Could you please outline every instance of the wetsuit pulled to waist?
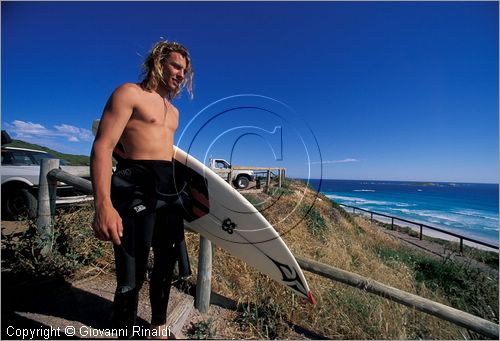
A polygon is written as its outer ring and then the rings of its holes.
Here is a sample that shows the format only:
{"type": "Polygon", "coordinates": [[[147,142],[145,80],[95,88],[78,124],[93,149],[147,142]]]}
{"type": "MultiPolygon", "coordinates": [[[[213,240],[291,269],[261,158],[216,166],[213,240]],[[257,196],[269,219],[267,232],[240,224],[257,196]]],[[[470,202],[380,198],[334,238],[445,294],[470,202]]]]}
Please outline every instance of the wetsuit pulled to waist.
{"type": "Polygon", "coordinates": [[[117,164],[115,174],[114,172],[113,177],[117,177],[143,189],[146,193],[151,194],[157,193],[172,194],[176,192],[175,187],[175,183],[173,169],[173,162],[165,160],[140,160],[124,159],[117,164]]]}

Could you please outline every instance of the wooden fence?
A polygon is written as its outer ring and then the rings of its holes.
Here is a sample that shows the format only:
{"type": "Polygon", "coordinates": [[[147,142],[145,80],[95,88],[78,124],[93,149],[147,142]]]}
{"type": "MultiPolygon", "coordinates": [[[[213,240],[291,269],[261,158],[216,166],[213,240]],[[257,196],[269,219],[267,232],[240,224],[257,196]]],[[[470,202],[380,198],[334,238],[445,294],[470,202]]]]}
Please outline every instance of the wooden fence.
{"type": "MultiPolygon", "coordinates": [[[[297,261],[303,269],[332,280],[340,282],[394,301],[446,320],[490,338],[499,339],[499,325],[467,313],[421,297],[382,284],[365,277],[297,256],[297,261]]],[[[37,229],[42,233],[52,233],[52,221],[55,213],[56,181],[61,181],[74,186],[88,194],[92,194],[92,186],[90,181],[75,176],[59,169],[59,160],[51,159],[44,159],[41,164],[39,193],[38,194],[38,208],[37,229]]],[[[195,306],[202,312],[207,312],[209,307],[211,290],[212,253],[212,243],[200,235],[200,243],[195,306]]],[[[43,249],[46,254],[50,252],[50,244],[43,249]]]]}
{"type": "MultiPolygon", "coordinates": [[[[260,167],[251,166],[247,167],[241,166],[234,166],[229,169],[216,169],[215,172],[224,179],[230,184],[231,184],[233,176],[233,171],[238,170],[251,170],[255,172],[255,173],[264,174],[265,182],[264,187],[267,193],[269,192],[272,178],[277,178],[278,184],[278,188],[281,188],[284,181],[285,177],[286,168],[260,167]],[[277,172],[277,175],[274,173],[277,172]]],[[[258,181],[257,187],[260,189],[260,175],[257,175],[258,181]]]]}
{"type": "Polygon", "coordinates": [[[401,218],[380,213],[371,211],[357,207],[343,204],[338,204],[345,207],[352,208],[354,214],[356,210],[367,213],[369,214],[372,222],[375,216],[379,216],[391,219],[391,226],[394,230],[394,221],[399,221],[419,226],[419,239],[422,240],[423,236],[423,231],[424,227],[428,229],[459,238],[460,248],[460,252],[462,255],[463,251],[464,240],[471,242],[494,249],[498,251],[499,250],[499,246],[488,243],[481,241],[465,236],[434,227],[421,223],[408,220],[401,218]]]}

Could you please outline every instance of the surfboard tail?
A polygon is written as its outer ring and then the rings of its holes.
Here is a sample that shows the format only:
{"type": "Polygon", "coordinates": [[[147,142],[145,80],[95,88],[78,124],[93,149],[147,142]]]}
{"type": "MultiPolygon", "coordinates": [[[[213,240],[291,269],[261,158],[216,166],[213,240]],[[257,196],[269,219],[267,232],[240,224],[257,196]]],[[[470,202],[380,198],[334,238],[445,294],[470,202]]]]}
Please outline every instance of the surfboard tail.
{"type": "Polygon", "coordinates": [[[315,305],[316,303],[315,299],[313,295],[312,291],[309,291],[308,299],[311,304],[315,305]]]}

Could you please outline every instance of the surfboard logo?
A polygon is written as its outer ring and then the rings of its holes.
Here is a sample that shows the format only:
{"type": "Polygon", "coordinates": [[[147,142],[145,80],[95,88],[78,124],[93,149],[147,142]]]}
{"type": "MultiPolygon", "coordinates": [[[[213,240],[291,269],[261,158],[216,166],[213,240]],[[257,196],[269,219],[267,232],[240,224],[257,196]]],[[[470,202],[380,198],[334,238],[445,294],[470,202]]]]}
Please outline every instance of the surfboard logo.
{"type": "Polygon", "coordinates": [[[222,229],[229,234],[233,234],[234,230],[235,229],[237,225],[233,222],[232,222],[230,218],[226,218],[223,222],[222,225],[222,229]]]}
{"type": "Polygon", "coordinates": [[[290,266],[279,262],[266,255],[277,267],[281,273],[282,277],[282,281],[291,288],[303,294],[307,297],[308,295],[308,291],[305,286],[301,279],[297,270],[290,266]]]}

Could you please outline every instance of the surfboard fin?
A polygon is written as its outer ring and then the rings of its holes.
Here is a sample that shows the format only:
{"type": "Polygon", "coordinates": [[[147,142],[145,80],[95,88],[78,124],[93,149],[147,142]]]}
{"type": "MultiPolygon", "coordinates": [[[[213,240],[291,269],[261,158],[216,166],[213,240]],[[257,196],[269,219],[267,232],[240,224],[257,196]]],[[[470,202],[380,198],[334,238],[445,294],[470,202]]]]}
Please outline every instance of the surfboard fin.
{"type": "Polygon", "coordinates": [[[316,302],[313,295],[312,291],[309,291],[308,299],[311,304],[315,305],[316,303],[316,302]]]}

